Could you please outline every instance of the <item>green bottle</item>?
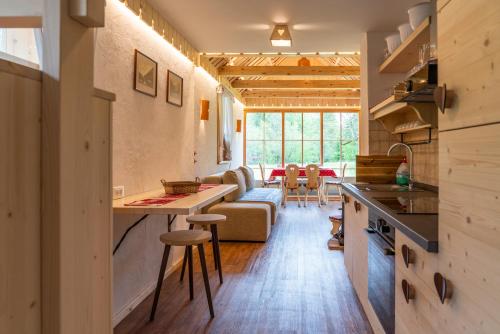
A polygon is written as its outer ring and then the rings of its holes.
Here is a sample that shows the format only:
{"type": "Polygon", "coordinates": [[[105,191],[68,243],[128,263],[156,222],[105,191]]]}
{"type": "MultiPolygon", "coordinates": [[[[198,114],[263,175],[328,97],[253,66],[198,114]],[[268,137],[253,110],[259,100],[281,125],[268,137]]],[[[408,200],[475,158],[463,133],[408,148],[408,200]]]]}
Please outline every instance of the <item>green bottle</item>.
{"type": "Polygon", "coordinates": [[[403,186],[405,186],[409,185],[409,170],[407,162],[406,157],[405,157],[400,165],[397,170],[396,175],[396,184],[403,186]]]}

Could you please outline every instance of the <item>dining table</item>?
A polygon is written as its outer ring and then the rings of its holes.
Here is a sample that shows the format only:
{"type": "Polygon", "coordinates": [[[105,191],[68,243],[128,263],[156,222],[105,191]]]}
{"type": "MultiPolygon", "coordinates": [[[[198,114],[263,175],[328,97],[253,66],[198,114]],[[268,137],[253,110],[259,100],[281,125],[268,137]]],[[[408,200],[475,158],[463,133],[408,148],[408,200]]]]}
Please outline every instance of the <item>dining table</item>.
{"type": "MultiPolygon", "coordinates": [[[[319,167],[319,175],[321,179],[322,185],[322,190],[323,190],[321,195],[324,199],[326,195],[325,193],[326,189],[325,184],[325,178],[328,177],[336,178],[337,176],[333,168],[323,167],[319,167]]],[[[284,181],[286,174],[286,168],[282,167],[273,168],[269,177],[269,180],[272,181],[279,177],[281,178],[281,188],[284,189],[284,181]]],[[[305,167],[299,167],[299,178],[306,178],[305,167]]]]}
{"type": "Polygon", "coordinates": [[[138,219],[132,224],[127,229],[113,249],[113,255],[116,253],[124,241],[129,232],[146,219],[150,215],[164,215],[167,219],[167,230],[171,232],[171,227],[177,216],[178,215],[191,215],[233,191],[237,189],[237,185],[231,184],[202,184],[197,193],[183,194],[165,194],[164,188],[132,195],[113,200],[113,214],[122,214],[137,215],[138,219]]]}

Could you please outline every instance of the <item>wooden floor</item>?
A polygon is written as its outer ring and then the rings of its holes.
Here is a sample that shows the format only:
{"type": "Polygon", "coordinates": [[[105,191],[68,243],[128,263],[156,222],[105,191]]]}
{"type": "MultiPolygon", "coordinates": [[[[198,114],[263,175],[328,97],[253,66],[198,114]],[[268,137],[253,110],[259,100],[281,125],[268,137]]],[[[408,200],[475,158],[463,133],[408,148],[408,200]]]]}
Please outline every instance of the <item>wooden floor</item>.
{"type": "MultiPolygon", "coordinates": [[[[152,302],[152,295],[143,302],[115,328],[115,333],[248,333],[373,333],[348,278],[343,262],[343,253],[339,251],[328,251],[327,246],[331,225],[327,219],[328,215],[337,211],[338,206],[331,204],[320,209],[311,202],[307,208],[298,208],[294,202],[289,202],[286,208],[281,210],[279,218],[267,243],[221,243],[221,248],[224,283],[220,285],[214,268],[211,247],[206,247],[211,287],[214,300],[215,319],[210,319],[199,263],[195,262],[195,299],[190,302],[187,277],[183,284],[179,282],[179,270],[168,277],[163,286],[155,321],[149,324],[148,318],[152,302]]],[[[198,253],[194,250],[193,256],[198,259],[198,253]]]]}

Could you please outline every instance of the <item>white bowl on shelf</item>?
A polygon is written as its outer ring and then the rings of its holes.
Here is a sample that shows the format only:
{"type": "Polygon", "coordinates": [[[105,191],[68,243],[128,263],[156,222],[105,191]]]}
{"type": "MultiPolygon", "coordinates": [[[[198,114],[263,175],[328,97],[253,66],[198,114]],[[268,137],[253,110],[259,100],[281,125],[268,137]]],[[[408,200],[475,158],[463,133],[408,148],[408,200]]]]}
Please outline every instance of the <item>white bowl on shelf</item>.
{"type": "Polygon", "coordinates": [[[430,16],[432,11],[432,7],[430,2],[423,2],[411,7],[408,11],[410,24],[412,29],[415,30],[426,18],[430,16]]]}
{"type": "Polygon", "coordinates": [[[387,45],[388,50],[391,55],[397,48],[401,43],[401,38],[399,33],[395,33],[390,35],[385,38],[387,45]]]}
{"type": "Polygon", "coordinates": [[[413,31],[413,30],[410,24],[409,23],[405,23],[400,25],[399,24],[398,28],[400,35],[401,42],[403,42],[410,36],[413,31]]]}

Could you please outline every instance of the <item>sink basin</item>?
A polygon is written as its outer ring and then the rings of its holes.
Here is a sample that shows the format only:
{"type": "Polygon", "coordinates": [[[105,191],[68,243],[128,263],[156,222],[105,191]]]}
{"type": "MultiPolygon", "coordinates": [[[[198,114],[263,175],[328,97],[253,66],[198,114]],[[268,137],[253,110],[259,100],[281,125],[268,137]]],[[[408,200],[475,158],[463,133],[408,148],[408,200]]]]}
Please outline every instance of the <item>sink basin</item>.
{"type": "Polygon", "coordinates": [[[402,186],[394,184],[353,184],[354,187],[361,191],[365,191],[386,192],[412,192],[425,191],[422,189],[418,188],[414,188],[411,190],[406,186],[402,186]]]}

